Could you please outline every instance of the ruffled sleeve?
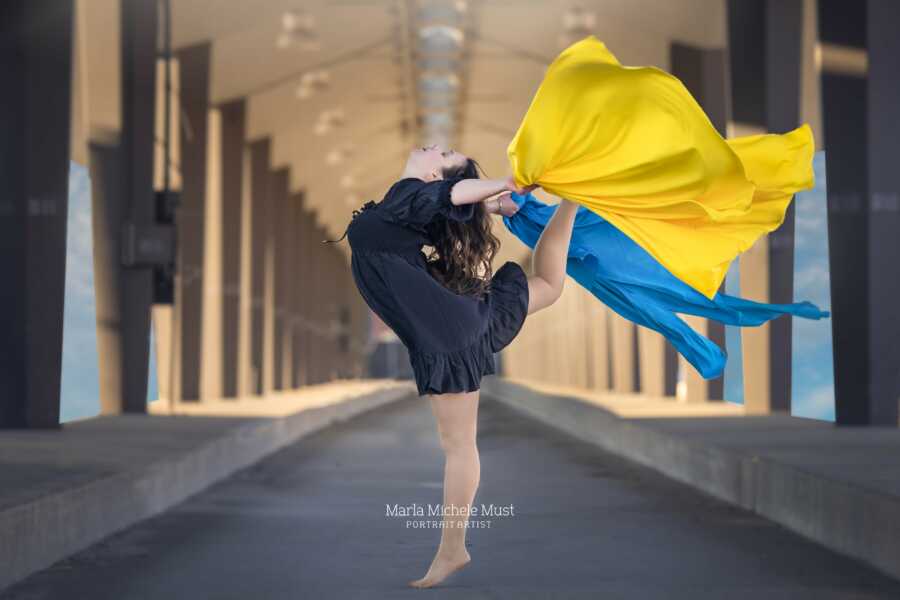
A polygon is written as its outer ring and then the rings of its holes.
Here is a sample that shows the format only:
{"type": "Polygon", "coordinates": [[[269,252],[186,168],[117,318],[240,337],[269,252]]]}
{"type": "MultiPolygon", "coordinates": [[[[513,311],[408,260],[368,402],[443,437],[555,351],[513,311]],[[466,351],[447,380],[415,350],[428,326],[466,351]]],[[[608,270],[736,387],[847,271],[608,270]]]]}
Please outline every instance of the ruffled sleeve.
{"type": "Polygon", "coordinates": [[[423,227],[441,218],[446,218],[458,221],[469,221],[474,215],[474,203],[455,205],[450,200],[452,187],[464,178],[458,177],[427,182],[417,178],[408,178],[400,180],[392,186],[379,206],[379,213],[398,223],[418,227],[423,227]]]}

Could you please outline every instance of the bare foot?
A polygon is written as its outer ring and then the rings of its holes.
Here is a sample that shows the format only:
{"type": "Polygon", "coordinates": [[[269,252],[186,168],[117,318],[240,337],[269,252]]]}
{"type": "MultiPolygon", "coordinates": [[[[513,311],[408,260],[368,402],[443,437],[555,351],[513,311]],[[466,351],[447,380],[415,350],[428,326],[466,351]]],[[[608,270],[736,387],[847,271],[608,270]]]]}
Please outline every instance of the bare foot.
{"type": "Polygon", "coordinates": [[[444,557],[439,553],[434,559],[427,573],[423,578],[408,582],[410,586],[420,588],[426,588],[431,587],[439,583],[452,573],[460,569],[469,563],[471,559],[469,554],[464,548],[462,552],[450,557],[444,557]]]}

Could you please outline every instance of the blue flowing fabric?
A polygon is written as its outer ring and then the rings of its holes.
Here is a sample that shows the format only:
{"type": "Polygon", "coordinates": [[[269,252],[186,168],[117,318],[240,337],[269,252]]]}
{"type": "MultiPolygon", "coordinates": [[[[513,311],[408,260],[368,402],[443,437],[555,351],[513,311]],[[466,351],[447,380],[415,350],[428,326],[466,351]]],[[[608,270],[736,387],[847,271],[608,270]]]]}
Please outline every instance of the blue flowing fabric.
{"type": "MultiPolygon", "coordinates": [[[[567,261],[567,273],[607,306],[625,318],[662,334],[705,379],[722,376],[727,358],[726,352],[712,341],[696,332],[674,313],[692,314],[736,326],[756,326],[785,314],[811,319],[828,317],[829,313],[806,301],[790,304],[766,304],[718,293],[711,300],[674,276],[641,247],[599,215],[580,205],[577,211],[567,261]]],[[[505,227],[532,249],[558,206],[544,204],[531,194],[521,195],[512,192],[511,197],[520,208],[512,217],[502,217],[505,227]]]]}

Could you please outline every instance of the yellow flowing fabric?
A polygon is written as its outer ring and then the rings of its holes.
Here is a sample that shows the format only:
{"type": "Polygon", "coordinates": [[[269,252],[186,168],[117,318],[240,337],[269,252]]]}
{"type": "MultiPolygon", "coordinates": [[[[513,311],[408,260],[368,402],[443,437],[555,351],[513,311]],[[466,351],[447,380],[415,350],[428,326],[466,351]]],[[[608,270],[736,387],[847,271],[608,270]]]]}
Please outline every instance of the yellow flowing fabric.
{"type": "Polygon", "coordinates": [[[763,235],[779,227],[794,193],[815,186],[812,158],[816,147],[808,123],[785,134],[760,134],[724,140],[680,79],[655,67],[623,67],[601,41],[591,35],[565,49],[548,68],[526,114],[507,150],[514,178],[520,186],[537,184],[549,193],[576,202],[606,219],[648,252],[679,279],[712,299],[721,285],[731,261],[763,235]]]}

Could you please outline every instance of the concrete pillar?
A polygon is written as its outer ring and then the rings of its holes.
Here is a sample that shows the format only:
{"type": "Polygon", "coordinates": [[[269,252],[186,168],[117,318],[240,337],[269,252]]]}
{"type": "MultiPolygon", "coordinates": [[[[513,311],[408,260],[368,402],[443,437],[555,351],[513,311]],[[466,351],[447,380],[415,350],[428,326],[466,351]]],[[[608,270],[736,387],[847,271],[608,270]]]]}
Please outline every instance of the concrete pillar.
{"type": "Polygon", "coordinates": [[[287,343],[289,347],[290,363],[289,369],[290,373],[289,388],[296,389],[301,386],[300,353],[300,310],[299,297],[303,282],[301,270],[301,253],[302,249],[301,230],[301,223],[303,203],[303,193],[299,191],[289,193],[288,203],[290,208],[288,221],[289,233],[287,277],[289,281],[289,295],[287,305],[288,314],[287,343]]]}
{"type": "Polygon", "coordinates": [[[222,331],[222,395],[229,398],[239,396],[239,342],[242,319],[246,317],[240,309],[241,281],[246,275],[242,268],[242,244],[243,237],[242,202],[244,186],[244,174],[246,123],[246,100],[242,98],[219,106],[221,118],[221,144],[219,151],[221,170],[221,214],[222,230],[221,243],[222,317],[220,322],[222,331]]]}
{"type": "MultiPolygon", "coordinates": [[[[322,332],[321,336],[323,349],[323,381],[334,380],[336,360],[333,332],[333,324],[335,301],[335,272],[334,249],[330,246],[322,245],[322,260],[320,265],[322,276],[321,280],[323,284],[318,300],[320,315],[319,321],[322,332]]],[[[327,236],[327,230],[323,226],[318,233],[320,241],[327,236]]]]}
{"type": "Polygon", "coordinates": [[[203,291],[202,312],[204,323],[202,328],[200,398],[223,398],[223,380],[223,268],[222,243],[223,233],[222,210],[222,175],[221,171],[222,141],[221,111],[217,108],[208,109],[207,191],[205,201],[204,225],[203,276],[202,283],[203,291]]]}
{"type": "Polygon", "coordinates": [[[368,307],[356,288],[352,278],[352,274],[348,274],[348,280],[351,291],[350,293],[354,300],[352,307],[354,327],[355,351],[355,377],[362,378],[367,376],[367,364],[369,343],[369,339],[371,328],[371,316],[368,307]]]}
{"type": "Polygon", "coordinates": [[[339,327],[335,343],[338,357],[337,373],[339,378],[349,379],[354,377],[354,362],[352,320],[352,306],[354,289],[351,288],[349,259],[340,249],[335,249],[338,266],[338,286],[337,290],[338,304],[337,322],[339,327]]]}
{"type": "Polygon", "coordinates": [[[586,389],[588,386],[588,375],[587,371],[589,358],[586,352],[587,344],[586,324],[587,304],[591,295],[582,287],[574,284],[572,287],[575,292],[573,311],[577,320],[576,339],[573,348],[573,358],[576,369],[576,385],[586,389]]]}
{"type": "Polygon", "coordinates": [[[314,218],[312,229],[312,233],[315,249],[310,257],[312,261],[310,272],[310,327],[312,327],[312,335],[310,341],[313,378],[313,383],[322,383],[325,379],[325,339],[323,335],[324,328],[322,307],[325,290],[325,246],[321,244],[322,236],[322,230],[314,218]]]}
{"type": "Polygon", "coordinates": [[[636,360],[635,362],[636,348],[635,342],[636,334],[635,329],[636,325],[632,322],[615,313],[611,313],[612,317],[612,343],[613,355],[612,359],[613,389],[616,393],[633,393],[638,391],[635,380],[636,360]]]}
{"type": "Polygon", "coordinates": [[[156,40],[157,32],[157,13],[154,6],[135,0],[122,0],[117,3],[79,3],[79,23],[84,25],[86,50],[92,68],[86,74],[88,152],[92,191],[93,252],[101,413],[146,412],[149,359],[150,313],[153,295],[153,273],[151,268],[123,267],[121,241],[125,227],[150,225],[155,221],[154,172],[154,137],[156,124],[157,72],[156,40]]]}
{"type": "Polygon", "coordinates": [[[268,137],[250,143],[250,192],[249,215],[251,232],[250,273],[250,300],[251,312],[249,388],[247,393],[255,395],[263,394],[263,384],[264,362],[268,353],[264,350],[266,340],[265,336],[266,280],[266,253],[269,224],[269,161],[271,144],[268,137]]]}
{"type": "Polygon", "coordinates": [[[263,311],[262,316],[263,332],[263,352],[261,378],[261,394],[268,397],[275,388],[276,363],[275,294],[276,272],[276,233],[278,229],[277,224],[280,217],[277,200],[278,196],[272,171],[267,168],[265,176],[268,181],[267,194],[264,200],[266,204],[263,245],[264,250],[262,262],[260,266],[263,271],[263,311]]]}
{"type": "Polygon", "coordinates": [[[828,226],[837,425],[897,425],[900,388],[896,367],[900,362],[900,320],[896,308],[899,289],[896,260],[900,253],[900,186],[895,149],[900,131],[900,44],[895,33],[900,25],[900,6],[893,2],[878,0],[850,4],[820,0],[818,11],[820,41],[822,45],[822,85],[828,190],[828,226]]]}
{"type": "Polygon", "coordinates": [[[344,269],[343,261],[339,250],[333,245],[327,248],[329,256],[331,280],[330,293],[326,303],[328,335],[330,354],[329,374],[331,379],[340,379],[344,366],[344,357],[341,351],[340,340],[341,309],[345,300],[342,288],[342,281],[344,269]]]}
{"type": "Polygon", "coordinates": [[[272,219],[271,229],[272,255],[272,286],[273,302],[272,333],[273,339],[272,390],[282,390],[281,384],[283,347],[281,341],[284,324],[283,288],[282,265],[284,257],[283,223],[285,215],[285,205],[283,191],[286,193],[287,180],[290,173],[284,175],[281,169],[271,171],[270,204],[272,219]]]}
{"type": "Polygon", "coordinates": [[[310,357],[309,307],[310,303],[309,289],[311,285],[311,265],[312,233],[310,225],[312,215],[305,207],[305,200],[301,191],[302,203],[299,212],[297,262],[298,267],[296,276],[298,281],[296,302],[298,323],[294,333],[295,337],[295,346],[294,350],[299,386],[309,385],[312,380],[310,357]]]}
{"type": "MultiPolygon", "coordinates": [[[[337,314],[337,306],[336,302],[338,290],[337,282],[338,274],[336,255],[337,250],[332,246],[327,246],[326,250],[327,266],[327,292],[323,300],[324,323],[326,334],[326,342],[328,350],[328,358],[326,370],[328,380],[334,380],[337,376],[338,359],[337,354],[337,341],[335,333],[335,325],[337,314]]],[[[328,235],[324,227],[322,231],[323,238],[328,235]]]]}
{"type": "Polygon", "coordinates": [[[0,307],[0,427],[21,428],[59,428],[66,248],[70,138],[73,2],[52,0],[9,0],[0,5],[0,69],[4,79],[0,99],[0,119],[5,125],[0,141],[0,270],[5,275],[0,307]]]}
{"type": "Polygon", "coordinates": [[[274,172],[275,209],[278,216],[275,226],[276,253],[275,300],[276,305],[275,318],[276,369],[275,386],[277,390],[290,390],[292,386],[292,339],[290,313],[290,299],[293,281],[292,242],[294,238],[292,229],[293,221],[290,192],[290,169],[284,168],[274,172]]]}
{"type": "MultiPolygon", "coordinates": [[[[801,98],[803,30],[805,4],[803,0],[767,0],[763,2],[745,2],[730,0],[728,6],[728,29],[731,77],[731,109],[735,123],[761,128],[765,132],[782,133],[792,130],[801,124],[801,98]]],[[[744,360],[745,409],[754,414],[791,410],[791,317],[786,315],[756,328],[746,328],[741,331],[744,360]]],[[[747,298],[772,303],[793,303],[794,206],[791,202],[781,226],[757,242],[753,251],[741,256],[741,294],[747,298]]]]}
{"type": "Polygon", "coordinates": [[[867,133],[869,144],[867,156],[868,164],[869,223],[867,272],[870,276],[868,294],[868,346],[869,366],[867,377],[869,396],[867,411],[854,410],[849,400],[856,395],[846,388],[859,386],[852,383],[842,388],[841,417],[845,423],[862,414],[868,414],[867,423],[894,425],[898,424],[898,404],[900,400],[900,379],[897,375],[900,364],[900,317],[896,309],[900,291],[897,260],[900,255],[900,176],[897,168],[896,149],[900,134],[900,42],[897,33],[900,29],[900,5],[888,0],[869,0],[867,22],[869,60],[867,133]]]}
{"type": "Polygon", "coordinates": [[[610,360],[609,345],[608,309],[594,297],[590,296],[587,303],[585,328],[587,349],[586,354],[588,365],[588,388],[599,391],[606,391],[610,389],[610,375],[609,364],[610,360]]]}
{"type": "MultiPolygon", "coordinates": [[[[728,113],[727,52],[722,49],[701,48],[674,42],[670,48],[672,73],[682,81],[709,117],[711,122],[722,136],[726,136],[728,113]]],[[[679,357],[680,362],[690,375],[686,378],[688,399],[692,401],[721,400],[724,394],[724,377],[708,381],[704,380],[683,358],[679,357]]],[[[690,323],[693,328],[725,349],[725,329],[722,323],[701,318],[691,318],[690,323]]],[[[663,350],[661,359],[657,356],[657,362],[662,368],[655,369],[653,385],[656,390],[661,385],[671,391],[673,350],[663,350]]]]}
{"type": "MultiPolygon", "coordinates": [[[[158,57],[156,67],[156,103],[155,136],[153,168],[154,172],[153,185],[157,193],[165,189],[165,179],[168,174],[169,190],[181,190],[180,150],[181,112],[171,108],[179,105],[179,63],[174,58],[169,61],[158,57]],[[169,160],[166,164],[166,129],[165,106],[167,94],[170,106],[168,128],[168,146],[169,160]],[[169,90],[166,89],[166,66],[169,70],[169,90]]],[[[177,328],[178,287],[177,282],[179,275],[177,269],[168,280],[169,290],[157,289],[154,283],[154,302],[151,306],[151,317],[155,346],[158,397],[170,403],[179,396],[178,387],[180,367],[177,328]],[[156,298],[157,291],[164,298],[156,298]]],[[[104,3],[118,0],[101,0],[80,3],[78,8],[87,7],[102,14],[107,13],[104,3]]],[[[100,27],[90,35],[93,42],[107,34],[105,28],[100,27]]],[[[108,99],[102,93],[103,86],[98,86],[101,91],[98,98],[101,102],[108,99]]],[[[92,65],[92,74],[97,69],[92,65]]]]}
{"type": "Polygon", "coordinates": [[[316,327],[316,298],[318,287],[317,281],[318,275],[317,264],[319,260],[321,245],[315,223],[315,214],[311,210],[308,215],[307,227],[308,237],[307,254],[308,284],[304,289],[305,321],[307,361],[309,377],[308,384],[314,384],[319,383],[318,360],[320,353],[315,350],[319,342],[316,327]]]}
{"type": "Polygon", "coordinates": [[[180,350],[180,401],[195,402],[201,400],[200,383],[202,349],[203,305],[204,226],[207,185],[208,119],[211,43],[205,42],[177,50],[176,54],[180,67],[180,105],[190,133],[181,136],[182,198],[176,216],[178,242],[179,294],[177,306],[180,350]]]}
{"type": "Polygon", "coordinates": [[[638,340],[640,368],[641,393],[655,397],[674,396],[676,383],[678,354],[662,335],[650,329],[643,327],[638,327],[638,340]]]}

